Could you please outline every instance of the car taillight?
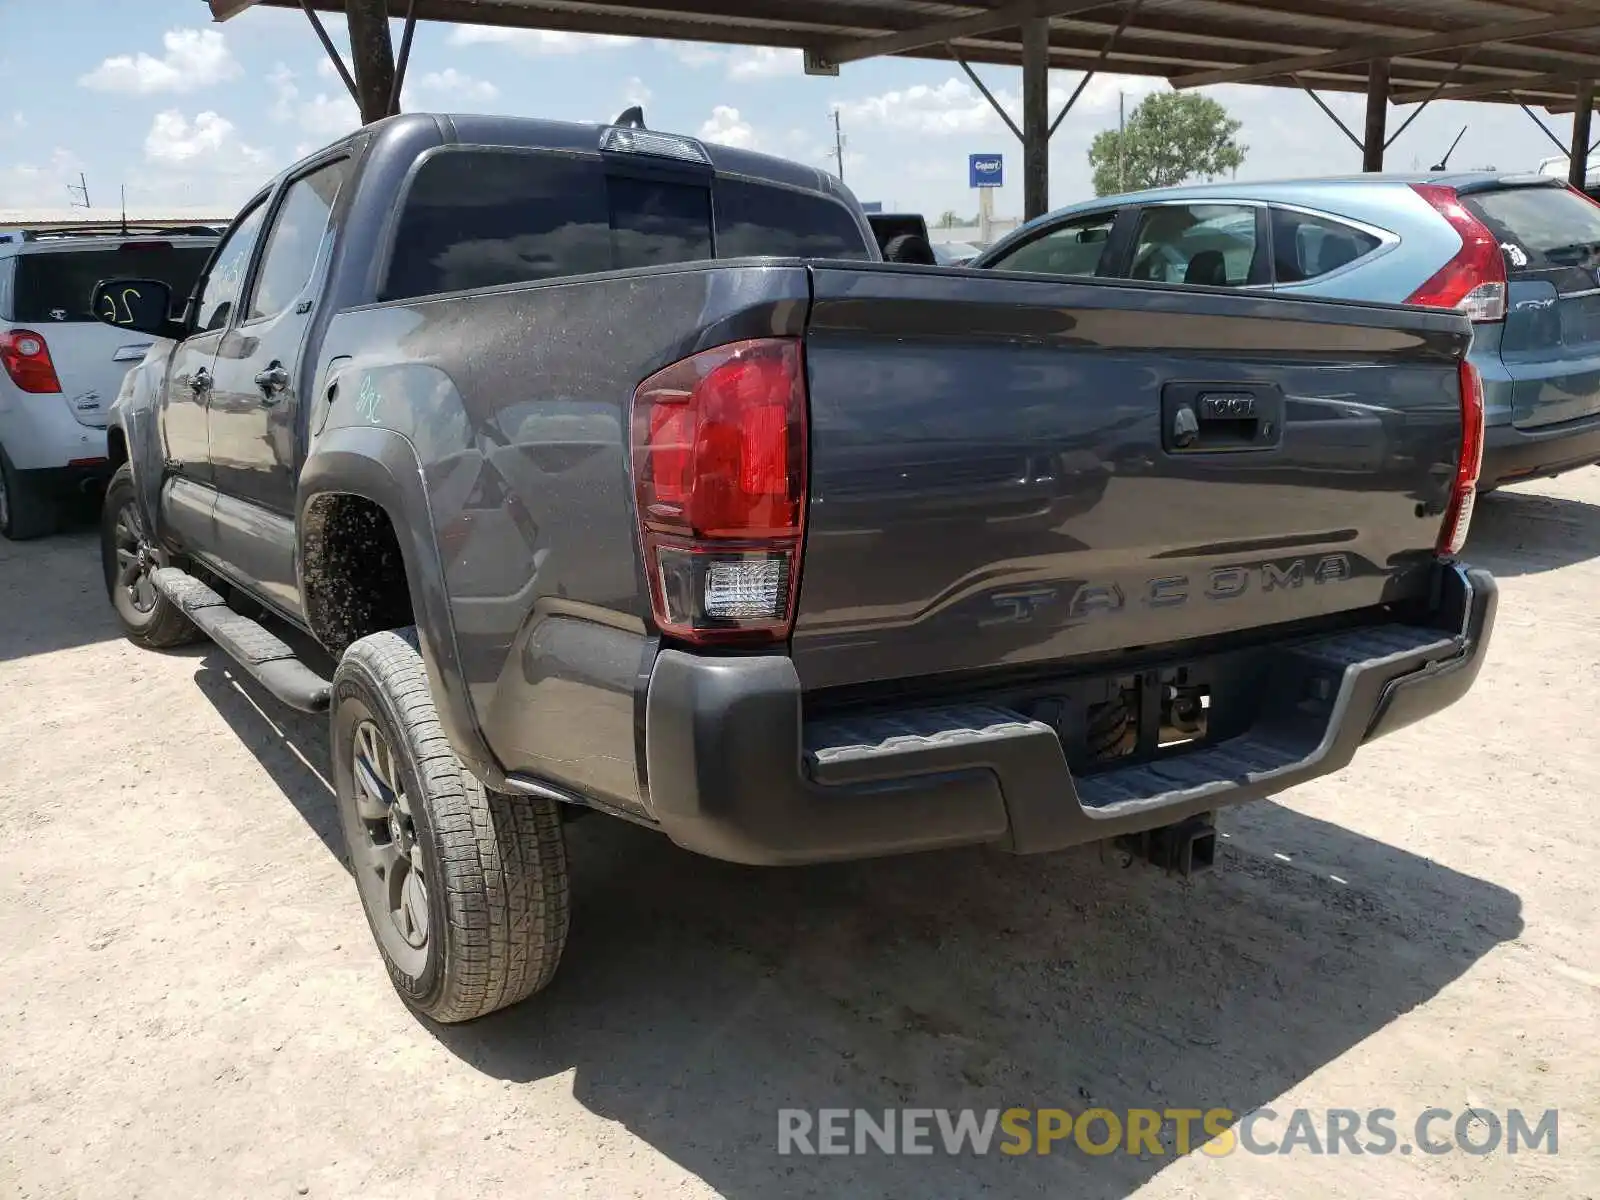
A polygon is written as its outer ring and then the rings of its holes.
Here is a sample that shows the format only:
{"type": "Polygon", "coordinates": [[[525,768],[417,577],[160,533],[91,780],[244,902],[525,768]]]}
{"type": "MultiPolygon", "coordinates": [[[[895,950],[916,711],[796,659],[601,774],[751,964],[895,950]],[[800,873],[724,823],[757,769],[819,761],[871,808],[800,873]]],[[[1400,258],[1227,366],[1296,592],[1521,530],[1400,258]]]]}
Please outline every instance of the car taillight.
{"type": "Polygon", "coordinates": [[[1459,553],[1466,541],[1475,505],[1476,489],[1480,474],[1484,444],[1484,394],[1481,376],[1473,365],[1463,359],[1459,366],[1462,435],[1455,479],[1436,547],[1438,554],[1451,556],[1459,553]]]}
{"type": "Polygon", "coordinates": [[[1475,322],[1494,322],[1505,318],[1507,306],[1507,277],[1504,259],[1498,241],[1486,225],[1468,212],[1453,187],[1430,184],[1411,184],[1412,188],[1442,216],[1462,239],[1462,247],[1437,273],[1408,297],[1406,303],[1461,311],[1475,322]]]}
{"type": "Polygon", "coordinates": [[[44,337],[28,329],[13,329],[0,334],[0,363],[14,384],[21,390],[28,393],[57,393],[61,391],[60,383],[44,337]]]}
{"type": "Polygon", "coordinates": [[[631,416],[632,466],[645,565],[656,622],[664,633],[695,644],[783,640],[791,631],[798,588],[807,482],[807,415],[803,354],[797,339],[744,340],[698,353],[650,376],[637,387],[631,416]]]}

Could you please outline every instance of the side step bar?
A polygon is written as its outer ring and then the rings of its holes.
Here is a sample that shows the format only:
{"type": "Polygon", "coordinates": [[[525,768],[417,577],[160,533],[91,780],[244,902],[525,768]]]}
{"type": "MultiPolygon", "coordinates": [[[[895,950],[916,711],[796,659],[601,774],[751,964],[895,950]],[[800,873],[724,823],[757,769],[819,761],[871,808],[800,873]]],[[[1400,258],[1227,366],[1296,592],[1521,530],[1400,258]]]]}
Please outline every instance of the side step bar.
{"type": "Polygon", "coordinates": [[[154,570],[151,581],[159,592],[181,608],[189,619],[273,695],[291,707],[309,713],[325,712],[330,705],[331,683],[307,667],[284,642],[259,623],[229,608],[224,599],[202,581],[174,566],[154,570]]]}

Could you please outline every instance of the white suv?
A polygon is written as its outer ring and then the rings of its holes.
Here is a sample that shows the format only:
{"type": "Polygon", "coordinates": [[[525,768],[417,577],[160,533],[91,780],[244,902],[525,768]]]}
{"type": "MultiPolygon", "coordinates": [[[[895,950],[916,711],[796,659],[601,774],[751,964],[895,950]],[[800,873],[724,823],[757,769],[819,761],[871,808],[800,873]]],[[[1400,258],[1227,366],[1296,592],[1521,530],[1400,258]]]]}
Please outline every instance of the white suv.
{"type": "Polygon", "coordinates": [[[69,229],[0,231],[0,469],[0,535],[17,541],[54,532],[62,499],[99,486],[111,475],[105,430],[108,412],[128,370],[142,359],[152,339],[103,325],[90,311],[90,296],[98,281],[119,277],[157,278],[169,283],[175,296],[187,297],[219,237],[211,227],[141,228],[131,224],[125,227],[87,226],[69,229]]]}

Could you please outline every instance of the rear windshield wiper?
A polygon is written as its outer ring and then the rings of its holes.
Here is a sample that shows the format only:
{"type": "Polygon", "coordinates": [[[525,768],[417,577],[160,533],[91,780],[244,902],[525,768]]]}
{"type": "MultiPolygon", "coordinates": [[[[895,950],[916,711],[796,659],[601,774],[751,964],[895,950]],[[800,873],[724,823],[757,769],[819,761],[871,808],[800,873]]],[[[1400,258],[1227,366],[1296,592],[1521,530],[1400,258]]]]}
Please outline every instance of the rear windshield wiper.
{"type": "Polygon", "coordinates": [[[1581,265],[1600,254],[1600,243],[1575,243],[1544,250],[1543,255],[1547,260],[1562,265],[1581,265]]]}

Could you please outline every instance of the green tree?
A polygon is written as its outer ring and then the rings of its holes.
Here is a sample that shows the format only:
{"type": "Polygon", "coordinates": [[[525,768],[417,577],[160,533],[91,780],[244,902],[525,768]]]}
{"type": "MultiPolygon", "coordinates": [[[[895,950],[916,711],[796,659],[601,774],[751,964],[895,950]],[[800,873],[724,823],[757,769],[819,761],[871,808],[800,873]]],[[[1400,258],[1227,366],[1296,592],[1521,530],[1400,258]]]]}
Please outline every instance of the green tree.
{"type": "Polygon", "coordinates": [[[943,228],[952,228],[962,223],[960,217],[953,211],[947,210],[941,214],[938,223],[938,227],[943,228]]]}
{"type": "Polygon", "coordinates": [[[1129,114],[1124,129],[1098,133],[1088,152],[1096,196],[1176,185],[1197,176],[1210,179],[1238,169],[1249,150],[1234,137],[1242,125],[1216,100],[1191,92],[1166,92],[1151,95],[1129,114]]]}

